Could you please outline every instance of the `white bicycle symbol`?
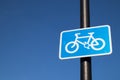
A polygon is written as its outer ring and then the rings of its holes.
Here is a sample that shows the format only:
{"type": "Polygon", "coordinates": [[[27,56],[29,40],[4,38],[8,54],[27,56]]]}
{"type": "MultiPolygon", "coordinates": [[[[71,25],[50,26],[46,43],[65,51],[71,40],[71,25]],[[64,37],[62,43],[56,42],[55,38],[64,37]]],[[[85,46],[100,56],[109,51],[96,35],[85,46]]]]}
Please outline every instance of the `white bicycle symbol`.
{"type": "Polygon", "coordinates": [[[86,49],[90,49],[90,47],[94,50],[102,50],[105,46],[105,41],[101,38],[94,38],[93,33],[94,35],[94,32],[90,32],[89,34],[88,32],[89,36],[85,36],[79,37],[80,33],[76,33],[75,36],[75,40],[73,41],[68,42],[65,47],[66,52],[70,53],[71,54],[77,52],[79,48],[79,43],[83,45],[86,49]],[[88,38],[88,41],[86,42],[82,42],[77,39],[83,39],[84,38],[88,38]],[[101,46],[101,44],[102,44],[102,45],[101,46]]]}

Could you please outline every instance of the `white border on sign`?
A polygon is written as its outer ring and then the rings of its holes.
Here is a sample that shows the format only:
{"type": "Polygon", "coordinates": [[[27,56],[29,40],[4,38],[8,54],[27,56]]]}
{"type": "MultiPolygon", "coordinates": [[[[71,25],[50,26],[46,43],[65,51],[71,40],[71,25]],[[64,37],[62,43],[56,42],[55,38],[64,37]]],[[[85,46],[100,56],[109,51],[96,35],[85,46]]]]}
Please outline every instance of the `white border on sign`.
{"type": "Polygon", "coordinates": [[[111,30],[109,25],[100,25],[102,26],[97,26],[84,28],[75,29],[71,30],[67,30],[63,31],[60,33],[60,37],[59,50],[59,59],[63,60],[66,59],[80,58],[87,57],[97,56],[108,55],[112,54],[112,41],[111,34],[111,30]],[[79,30],[86,30],[94,28],[101,28],[102,27],[108,27],[109,32],[109,36],[110,48],[110,52],[109,53],[99,54],[86,55],[82,56],[78,56],[68,57],[62,58],[61,55],[63,53],[61,53],[62,39],[62,34],[65,32],[69,32],[79,30]]]}

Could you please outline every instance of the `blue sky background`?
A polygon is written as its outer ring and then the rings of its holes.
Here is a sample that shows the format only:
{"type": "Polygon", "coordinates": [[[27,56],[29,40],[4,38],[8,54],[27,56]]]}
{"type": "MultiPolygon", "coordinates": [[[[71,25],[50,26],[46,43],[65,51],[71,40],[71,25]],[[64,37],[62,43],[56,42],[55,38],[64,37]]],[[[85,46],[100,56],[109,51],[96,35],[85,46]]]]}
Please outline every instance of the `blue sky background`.
{"type": "MultiPolygon", "coordinates": [[[[74,29],[79,28],[80,24],[80,7],[79,0],[1,0],[0,3],[0,80],[79,80],[80,76],[80,68],[79,59],[61,60],[60,61],[58,55],[59,49],[59,42],[60,32],[64,30],[74,29]]],[[[119,17],[120,11],[120,1],[118,0],[90,0],[91,20],[91,26],[105,25],[108,24],[111,26],[112,32],[113,51],[112,55],[108,56],[93,57],[92,60],[92,68],[93,80],[119,80],[120,78],[119,76],[120,72],[120,62],[119,64],[120,58],[120,38],[119,34],[120,26],[120,15],[119,17]]]]}

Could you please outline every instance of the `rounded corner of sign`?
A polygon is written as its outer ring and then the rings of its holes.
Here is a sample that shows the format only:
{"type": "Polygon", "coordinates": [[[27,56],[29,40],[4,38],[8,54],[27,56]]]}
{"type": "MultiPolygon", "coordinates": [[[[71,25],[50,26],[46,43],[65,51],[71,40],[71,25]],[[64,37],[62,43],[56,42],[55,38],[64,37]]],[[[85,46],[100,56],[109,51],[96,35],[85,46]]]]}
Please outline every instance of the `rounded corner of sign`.
{"type": "Polygon", "coordinates": [[[109,29],[110,29],[110,25],[106,25],[109,29]]]}
{"type": "Polygon", "coordinates": [[[59,54],[59,59],[61,59],[61,56],[59,54]]]}
{"type": "Polygon", "coordinates": [[[111,29],[110,25],[104,25],[109,29],[107,30],[111,31],[111,29]]]}
{"type": "Polygon", "coordinates": [[[110,52],[106,53],[106,55],[111,55],[112,53],[112,49],[110,52]]]}
{"type": "Polygon", "coordinates": [[[64,60],[64,57],[63,59],[60,55],[59,58],[60,60],[64,60]]]}
{"type": "Polygon", "coordinates": [[[61,31],[60,34],[62,37],[63,33],[65,33],[67,30],[63,31],[61,31]]]}
{"type": "Polygon", "coordinates": [[[60,32],[60,39],[62,36],[63,32],[64,31],[60,32]]]}
{"type": "Polygon", "coordinates": [[[62,60],[63,60],[63,59],[60,54],[59,52],[59,59],[62,60]]]}
{"type": "Polygon", "coordinates": [[[109,54],[110,56],[113,52],[111,48],[111,52],[110,50],[109,54]]]}
{"type": "Polygon", "coordinates": [[[108,24],[104,25],[97,26],[99,27],[97,28],[106,27],[110,28],[110,25],[108,24]]]}
{"type": "Polygon", "coordinates": [[[65,32],[66,31],[61,31],[60,34],[60,38],[62,38],[62,36],[65,32]]]}
{"type": "Polygon", "coordinates": [[[63,34],[63,31],[61,31],[60,34],[63,34]]]}

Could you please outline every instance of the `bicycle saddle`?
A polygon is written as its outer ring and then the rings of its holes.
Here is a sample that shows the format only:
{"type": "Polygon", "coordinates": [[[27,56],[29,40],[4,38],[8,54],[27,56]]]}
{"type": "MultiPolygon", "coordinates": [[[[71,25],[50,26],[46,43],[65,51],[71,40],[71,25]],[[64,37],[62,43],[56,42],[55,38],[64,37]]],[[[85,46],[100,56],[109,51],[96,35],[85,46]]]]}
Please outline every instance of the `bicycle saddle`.
{"type": "Polygon", "coordinates": [[[81,34],[82,33],[75,33],[75,36],[77,36],[81,34]]]}

